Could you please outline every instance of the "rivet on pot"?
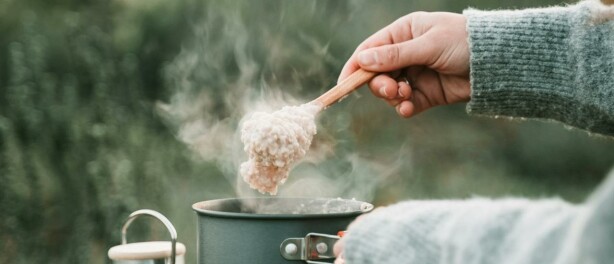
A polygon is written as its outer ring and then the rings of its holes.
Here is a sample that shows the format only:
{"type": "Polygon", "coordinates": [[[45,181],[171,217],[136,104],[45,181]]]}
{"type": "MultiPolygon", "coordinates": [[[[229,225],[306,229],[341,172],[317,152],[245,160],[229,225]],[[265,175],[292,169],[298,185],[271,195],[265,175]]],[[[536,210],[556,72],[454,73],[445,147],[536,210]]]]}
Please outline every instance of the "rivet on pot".
{"type": "Polygon", "coordinates": [[[372,204],[368,203],[362,203],[360,206],[360,210],[363,212],[367,212],[371,211],[374,207],[372,204]]]}
{"type": "Polygon", "coordinates": [[[293,255],[297,253],[298,252],[298,248],[296,244],[292,243],[290,243],[286,245],[284,249],[286,254],[293,255]]]}
{"type": "Polygon", "coordinates": [[[318,253],[323,254],[327,252],[328,250],[328,245],[326,243],[322,242],[316,245],[316,249],[318,253]]]}

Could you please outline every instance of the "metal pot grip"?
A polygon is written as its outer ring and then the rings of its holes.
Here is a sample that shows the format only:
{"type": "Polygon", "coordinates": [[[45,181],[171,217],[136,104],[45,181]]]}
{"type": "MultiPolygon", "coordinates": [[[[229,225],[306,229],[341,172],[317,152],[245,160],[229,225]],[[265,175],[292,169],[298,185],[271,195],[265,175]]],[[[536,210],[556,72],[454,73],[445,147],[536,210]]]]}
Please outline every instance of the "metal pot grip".
{"type": "Polygon", "coordinates": [[[281,255],[287,260],[303,260],[307,263],[312,264],[331,264],[327,262],[321,262],[317,260],[334,259],[333,246],[340,238],[339,236],[326,234],[314,233],[309,233],[303,238],[288,238],[281,243],[280,248],[281,255]]]}
{"type": "Polygon", "coordinates": [[[170,221],[163,215],[153,210],[147,209],[142,209],[134,212],[130,214],[128,218],[124,224],[121,231],[122,235],[122,244],[126,244],[127,242],[126,236],[127,230],[131,223],[138,217],[143,215],[147,215],[155,218],[164,224],[170,234],[171,238],[171,243],[172,247],[171,252],[170,264],[175,264],[176,254],[176,250],[177,234],[176,230],[170,221]]]}

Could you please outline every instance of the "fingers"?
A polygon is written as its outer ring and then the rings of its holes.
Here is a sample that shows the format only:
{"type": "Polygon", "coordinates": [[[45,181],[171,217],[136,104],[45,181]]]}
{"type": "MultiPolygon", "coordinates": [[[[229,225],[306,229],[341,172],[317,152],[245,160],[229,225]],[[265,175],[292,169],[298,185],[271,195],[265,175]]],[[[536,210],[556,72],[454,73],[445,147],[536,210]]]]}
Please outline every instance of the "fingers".
{"type": "Polygon", "coordinates": [[[370,48],[402,42],[413,38],[409,16],[405,16],[376,32],[360,44],[346,63],[343,68],[338,79],[338,82],[346,78],[360,67],[357,56],[362,51],[370,48]]]}
{"type": "Polygon", "coordinates": [[[413,92],[411,87],[407,81],[398,81],[385,74],[381,74],[372,79],[369,84],[370,89],[375,96],[382,98],[391,106],[395,107],[398,114],[402,117],[407,118],[417,114],[416,108],[413,102],[411,101],[413,92]]]}
{"type": "Polygon", "coordinates": [[[340,255],[335,259],[334,264],[345,264],[345,260],[344,259],[343,254],[340,255]]]}
{"type": "Polygon", "coordinates": [[[394,107],[398,115],[404,118],[409,118],[414,116],[424,111],[437,105],[433,99],[429,99],[428,95],[421,89],[416,89],[412,90],[410,86],[403,83],[399,83],[400,86],[399,91],[402,95],[402,90],[408,89],[407,90],[411,91],[409,96],[395,99],[387,100],[390,105],[394,107]]]}
{"type": "Polygon", "coordinates": [[[367,44],[359,46],[344,66],[339,77],[338,82],[346,78],[355,71],[360,68],[377,72],[390,72],[399,70],[410,66],[419,65],[428,65],[437,60],[440,53],[437,49],[438,46],[428,42],[424,36],[414,39],[395,44],[385,44],[376,46],[367,44]]]}
{"type": "Polygon", "coordinates": [[[415,39],[395,44],[390,44],[376,47],[360,51],[357,55],[358,66],[366,70],[381,72],[387,72],[417,65],[430,65],[439,58],[441,52],[437,44],[427,40],[427,36],[422,36],[415,39]]]}
{"type": "Polygon", "coordinates": [[[395,108],[397,112],[401,117],[408,118],[413,116],[418,113],[416,113],[414,104],[411,101],[408,100],[404,101],[403,101],[396,106],[395,108]]]}
{"type": "Polygon", "coordinates": [[[335,256],[339,256],[342,253],[343,249],[343,238],[342,238],[334,244],[333,252],[335,256]]]}
{"type": "MultiPolygon", "coordinates": [[[[386,74],[382,74],[375,77],[369,82],[369,86],[373,94],[378,97],[388,100],[389,102],[393,102],[397,99],[409,99],[411,96],[411,88],[403,76],[401,81],[396,80],[386,74]]],[[[394,106],[395,104],[391,104],[394,106]]]]}
{"type": "MultiPolygon", "coordinates": [[[[333,248],[333,252],[336,258],[334,262],[336,264],[345,264],[344,253],[344,248],[346,237],[347,236],[343,236],[340,240],[336,242],[333,248]]],[[[367,215],[375,213],[382,210],[385,206],[384,207],[380,207],[376,208],[372,211],[369,213],[358,216],[355,220],[350,223],[347,229],[347,230],[351,230],[356,224],[363,220],[367,215]]]]}
{"type": "Polygon", "coordinates": [[[360,67],[354,58],[354,54],[346,63],[342,69],[337,81],[338,83],[346,78],[352,73],[359,69],[360,67]]]}
{"type": "Polygon", "coordinates": [[[399,98],[402,99],[406,100],[410,99],[412,94],[412,90],[408,82],[404,81],[402,81],[397,83],[398,87],[398,91],[397,93],[399,98]]]}
{"type": "Polygon", "coordinates": [[[344,245],[345,239],[343,236],[341,239],[336,242],[333,248],[333,252],[336,258],[334,262],[336,264],[343,264],[345,263],[343,251],[344,251],[344,245]]]}
{"type": "Polygon", "coordinates": [[[404,82],[398,82],[398,90],[399,96],[393,99],[387,99],[386,101],[389,105],[394,107],[398,115],[404,118],[409,118],[414,116],[434,106],[425,93],[418,89],[413,91],[408,84],[404,82]]]}
{"type": "Polygon", "coordinates": [[[373,94],[378,97],[386,99],[392,99],[396,97],[398,92],[397,82],[389,76],[385,74],[380,74],[375,77],[369,82],[369,86],[373,94]]]}
{"type": "Polygon", "coordinates": [[[424,93],[420,90],[414,90],[411,100],[405,101],[400,104],[396,106],[397,113],[401,116],[405,118],[413,117],[414,116],[432,107],[434,107],[424,93]]]}

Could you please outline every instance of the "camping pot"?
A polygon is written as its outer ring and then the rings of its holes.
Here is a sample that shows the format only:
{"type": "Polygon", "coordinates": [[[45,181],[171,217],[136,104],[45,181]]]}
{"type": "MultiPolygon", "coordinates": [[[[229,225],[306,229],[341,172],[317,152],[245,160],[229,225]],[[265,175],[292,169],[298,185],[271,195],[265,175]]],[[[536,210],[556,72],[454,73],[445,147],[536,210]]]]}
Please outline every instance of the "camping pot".
{"type": "Polygon", "coordinates": [[[184,264],[184,256],[186,251],[185,246],[181,243],[177,242],[177,233],[174,227],[168,219],[163,215],[156,211],[148,209],[142,209],[131,213],[121,229],[122,239],[122,244],[113,247],[108,251],[108,255],[114,264],[184,264]],[[171,241],[154,241],[131,243],[127,243],[126,235],[128,228],[134,220],[141,216],[150,216],[162,222],[169,232],[171,237],[171,241]]]}
{"type": "Polygon", "coordinates": [[[297,263],[330,263],[334,260],[333,245],[339,238],[336,234],[344,229],[359,215],[374,209],[372,204],[353,200],[314,198],[280,198],[269,197],[265,198],[223,199],[199,202],[192,205],[198,216],[198,264],[243,264],[247,263],[264,264],[297,263]]]}

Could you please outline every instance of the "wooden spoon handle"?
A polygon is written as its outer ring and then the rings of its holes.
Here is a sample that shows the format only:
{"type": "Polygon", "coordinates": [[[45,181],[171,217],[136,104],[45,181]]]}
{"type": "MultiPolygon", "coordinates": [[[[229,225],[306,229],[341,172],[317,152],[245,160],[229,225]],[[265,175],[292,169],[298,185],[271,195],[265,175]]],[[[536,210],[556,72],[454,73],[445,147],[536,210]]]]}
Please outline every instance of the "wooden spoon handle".
{"type": "Polygon", "coordinates": [[[352,92],[373,78],[377,74],[374,72],[366,71],[362,69],[358,69],[358,70],[329,90],[313,101],[319,104],[324,108],[325,108],[339,101],[352,92]]]}

